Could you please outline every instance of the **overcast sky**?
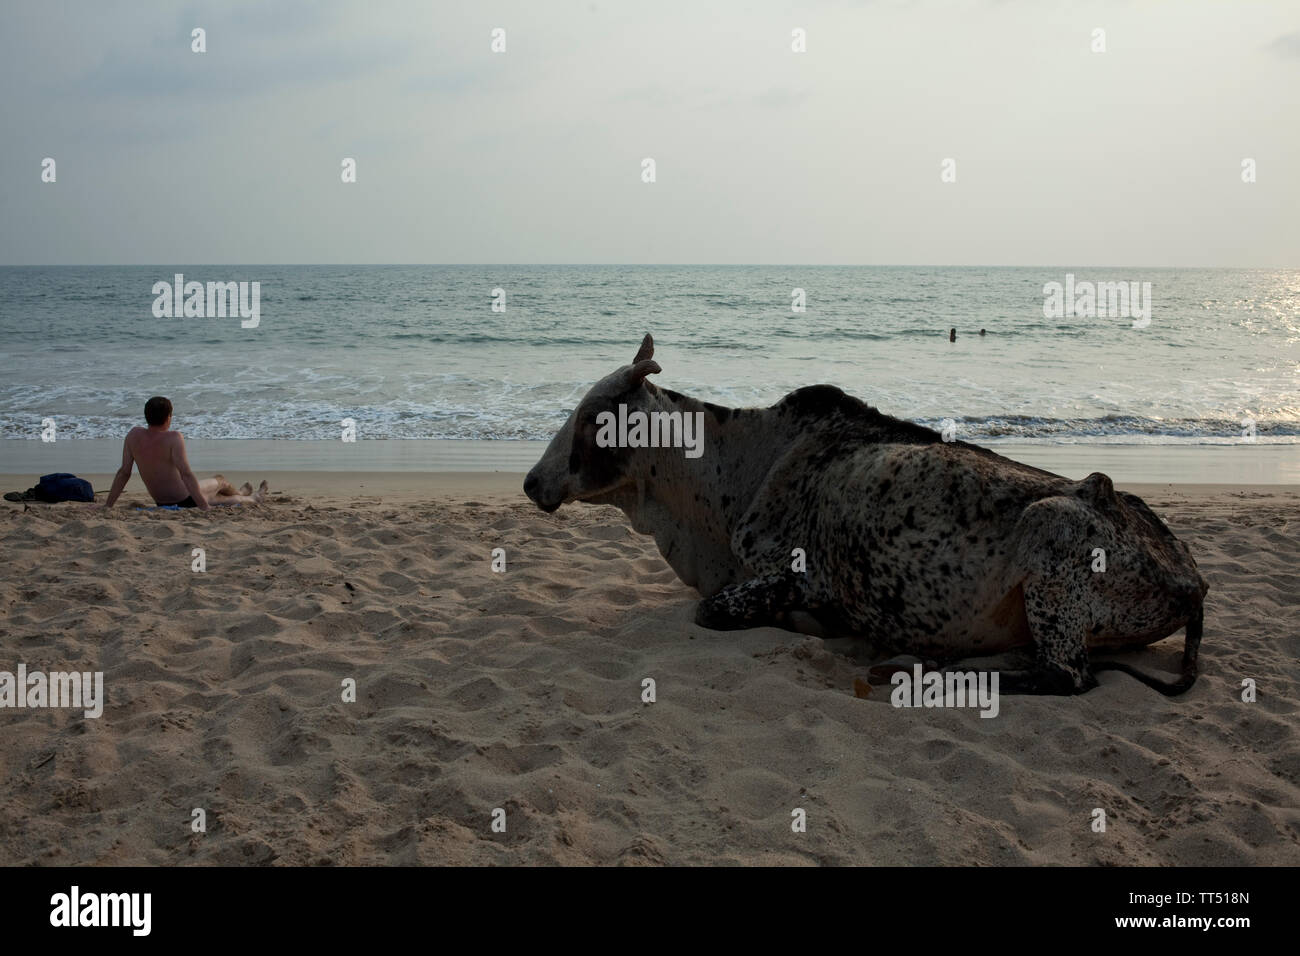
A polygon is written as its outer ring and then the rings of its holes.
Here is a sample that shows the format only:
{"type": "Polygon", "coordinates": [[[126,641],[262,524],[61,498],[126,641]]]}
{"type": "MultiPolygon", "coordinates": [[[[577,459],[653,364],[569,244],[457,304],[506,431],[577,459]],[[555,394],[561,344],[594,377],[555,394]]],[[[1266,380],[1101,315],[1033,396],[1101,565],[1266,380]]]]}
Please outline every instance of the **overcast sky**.
{"type": "Polygon", "coordinates": [[[763,2],[759,0],[447,2],[14,2],[0,3],[0,264],[225,263],[753,263],[1300,266],[1300,3],[1144,2],[763,2]],[[357,183],[341,183],[342,158],[356,158],[357,183]],[[207,53],[190,52],[193,28],[206,29],[207,53]],[[57,183],[41,183],[43,158],[56,159],[57,183]],[[794,28],[807,30],[807,53],[790,50],[794,28]],[[495,27],[506,30],[506,53],[490,51],[495,27]],[[1256,160],[1257,183],[1241,182],[1245,158],[1256,160]],[[641,182],[645,157],[656,160],[656,183],[641,182]],[[940,181],[945,158],[956,160],[956,183],[940,181]],[[1104,28],[1106,52],[1092,53],[1093,28],[1104,28]]]}

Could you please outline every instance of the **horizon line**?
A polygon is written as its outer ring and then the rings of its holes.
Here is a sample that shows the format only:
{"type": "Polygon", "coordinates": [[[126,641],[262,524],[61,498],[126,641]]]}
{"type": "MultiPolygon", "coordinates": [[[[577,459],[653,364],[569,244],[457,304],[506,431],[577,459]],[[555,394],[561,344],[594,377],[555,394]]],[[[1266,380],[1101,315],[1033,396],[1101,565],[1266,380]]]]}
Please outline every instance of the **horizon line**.
{"type": "Polygon", "coordinates": [[[597,262],[341,262],[254,262],[118,263],[2,263],[0,268],[10,269],[33,268],[174,268],[181,266],[221,267],[345,267],[516,268],[563,267],[596,268],[856,268],[1025,269],[1213,269],[1273,271],[1300,270],[1300,265],[1176,265],[1093,263],[1064,264],[1060,263],[1030,264],[985,263],[971,264],[937,263],[836,263],[814,262],[791,263],[765,262],[739,263],[597,262]]]}

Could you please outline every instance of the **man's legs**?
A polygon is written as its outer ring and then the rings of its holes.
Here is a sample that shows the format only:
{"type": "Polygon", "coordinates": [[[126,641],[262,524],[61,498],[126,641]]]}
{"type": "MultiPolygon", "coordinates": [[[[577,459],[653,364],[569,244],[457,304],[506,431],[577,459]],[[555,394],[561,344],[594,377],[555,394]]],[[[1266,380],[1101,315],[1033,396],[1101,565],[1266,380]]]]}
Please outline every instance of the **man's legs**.
{"type": "Polygon", "coordinates": [[[200,479],[199,485],[204,497],[210,500],[219,496],[238,495],[239,491],[225,479],[223,475],[218,474],[211,478],[200,479]]]}
{"type": "Polygon", "coordinates": [[[242,489],[236,489],[221,474],[212,478],[201,479],[199,483],[200,490],[211,505],[261,504],[269,488],[267,481],[263,480],[255,493],[241,494],[242,489]]]}

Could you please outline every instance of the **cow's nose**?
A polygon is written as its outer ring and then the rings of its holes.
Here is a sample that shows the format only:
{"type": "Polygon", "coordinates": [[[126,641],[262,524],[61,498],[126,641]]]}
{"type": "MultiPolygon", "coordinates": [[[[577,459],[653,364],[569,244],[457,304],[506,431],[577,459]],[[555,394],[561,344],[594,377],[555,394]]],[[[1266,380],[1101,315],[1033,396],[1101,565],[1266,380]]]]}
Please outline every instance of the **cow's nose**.
{"type": "Polygon", "coordinates": [[[540,483],[538,478],[531,474],[527,476],[523,486],[523,490],[528,497],[535,500],[535,493],[540,483]]]}

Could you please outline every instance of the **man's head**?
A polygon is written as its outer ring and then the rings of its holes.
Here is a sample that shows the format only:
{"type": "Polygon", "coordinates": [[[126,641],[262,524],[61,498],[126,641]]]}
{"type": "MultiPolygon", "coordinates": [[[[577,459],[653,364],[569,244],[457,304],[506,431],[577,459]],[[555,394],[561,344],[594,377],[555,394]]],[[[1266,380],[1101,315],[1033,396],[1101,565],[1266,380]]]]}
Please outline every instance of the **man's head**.
{"type": "Polygon", "coordinates": [[[145,406],[145,418],[150,427],[166,427],[170,421],[173,409],[172,404],[166,397],[154,396],[148,400],[145,406]]]}
{"type": "Polygon", "coordinates": [[[654,347],[652,337],[647,333],[631,364],[617,370],[595,384],[589,391],[551,442],[542,458],[528,474],[524,486],[525,494],[544,511],[551,512],[571,500],[586,500],[614,491],[628,481],[625,471],[630,453],[627,449],[599,446],[596,439],[598,431],[597,418],[602,412],[615,413],[620,402],[632,409],[643,406],[648,396],[645,379],[647,375],[661,372],[660,366],[652,359],[654,347]]]}

